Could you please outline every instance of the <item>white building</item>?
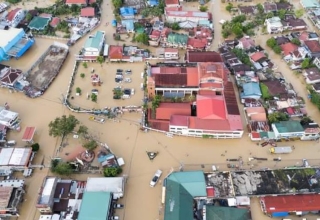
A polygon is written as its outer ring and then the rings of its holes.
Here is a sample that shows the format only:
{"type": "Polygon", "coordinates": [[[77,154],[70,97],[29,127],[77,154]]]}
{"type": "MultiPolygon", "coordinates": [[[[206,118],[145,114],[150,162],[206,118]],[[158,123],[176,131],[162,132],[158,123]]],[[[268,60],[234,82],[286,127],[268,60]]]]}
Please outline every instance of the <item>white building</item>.
{"type": "Polygon", "coordinates": [[[88,39],[87,39],[83,48],[83,52],[82,55],[83,59],[88,60],[96,60],[96,59],[102,52],[103,47],[105,38],[105,32],[99,31],[98,31],[94,34],[96,35],[90,35],[88,39]]]}
{"type": "Polygon", "coordinates": [[[32,157],[32,149],[30,148],[2,148],[0,152],[0,165],[1,169],[6,169],[19,170],[23,171],[29,164],[32,157]]]}
{"type": "Polygon", "coordinates": [[[125,182],[123,177],[98,177],[96,178],[89,178],[88,177],[85,191],[92,192],[100,192],[98,191],[105,192],[109,192],[113,193],[113,198],[116,199],[120,198],[124,196],[124,184],[125,182]]]}
{"type": "Polygon", "coordinates": [[[11,129],[19,130],[20,128],[20,123],[19,114],[15,112],[7,110],[3,107],[0,107],[0,124],[5,126],[11,129]]]}
{"type": "Polygon", "coordinates": [[[204,20],[206,21],[211,20],[211,14],[207,12],[190,11],[186,11],[168,10],[166,7],[165,12],[166,22],[172,23],[185,21],[189,21],[198,23],[200,21],[204,20]]]}
{"type": "Polygon", "coordinates": [[[179,59],[179,50],[175,48],[165,48],[164,51],[164,58],[167,59],[179,59]]]}
{"type": "Polygon", "coordinates": [[[11,27],[15,27],[24,19],[26,15],[26,11],[20,8],[16,8],[16,9],[10,11],[7,16],[7,22],[11,27]]]}
{"type": "Polygon", "coordinates": [[[283,31],[283,25],[280,18],[278,17],[273,17],[265,20],[265,24],[267,27],[267,31],[269,34],[280,33],[283,31]]]}

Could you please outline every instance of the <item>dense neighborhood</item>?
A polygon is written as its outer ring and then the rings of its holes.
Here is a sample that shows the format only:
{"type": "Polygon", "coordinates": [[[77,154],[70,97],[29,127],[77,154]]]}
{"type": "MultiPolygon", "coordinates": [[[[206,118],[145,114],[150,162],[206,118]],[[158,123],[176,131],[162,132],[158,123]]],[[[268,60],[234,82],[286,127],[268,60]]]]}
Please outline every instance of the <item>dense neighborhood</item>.
{"type": "Polygon", "coordinates": [[[47,108],[39,102],[46,101],[63,107],[63,115],[45,113],[50,119],[45,130],[36,119],[31,126],[25,123],[29,115],[21,108],[12,108],[7,101],[0,108],[0,218],[20,217],[24,219],[55,220],[73,219],[85,220],[108,219],[124,219],[125,213],[133,212],[127,197],[134,191],[130,181],[150,175],[147,183],[137,183],[144,194],[154,195],[159,211],[147,215],[166,220],[199,220],[230,219],[247,220],[254,219],[252,208],[256,200],[264,218],[289,218],[293,216],[318,216],[320,208],[319,185],[319,165],[310,165],[308,159],[296,154],[298,161],[287,156],[296,153],[301,145],[312,145],[320,141],[320,130],[315,113],[310,111],[309,102],[320,111],[320,3],[316,0],[302,0],[298,3],[284,0],[258,3],[254,1],[223,1],[137,0],[61,0],[28,8],[29,1],[9,0],[0,4],[0,86],[14,106],[22,100],[31,103],[33,108],[47,108]],[[189,157],[189,149],[180,149],[184,158],[175,158],[168,143],[179,136],[199,144],[219,145],[213,153],[223,162],[211,160],[208,164],[197,158],[200,168],[195,168],[195,164],[189,164],[190,171],[184,163],[189,157]],[[159,167],[149,175],[151,166],[142,163],[137,170],[145,172],[129,176],[136,146],[146,144],[151,145],[142,150],[147,161],[159,167]],[[232,139],[259,149],[259,153],[243,150],[248,158],[229,153],[234,146],[224,149],[232,139]],[[169,167],[157,159],[166,151],[178,163],[178,167],[169,167]],[[101,139],[113,131],[128,137],[110,141],[116,146],[111,147],[101,139]],[[297,77],[307,96],[288,79],[288,74],[297,77]],[[131,156],[119,146],[123,139],[133,147],[131,156]],[[47,154],[42,138],[45,134],[49,137],[50,149],[47,154]],[[36,193],[28,194],[35,186],[30,183],[39,173],[36,193]],[[67,88],[54,82],[65,76],[64,82],[68,83],[67,88]],[[125,123],[136,128],[135,133],[123,128],[125,123]],[[34,211],[33,216],[21,211],[25,206],[34,211]],[[137,144],[138,134],[150,138],[137,144]],[[294,166],[276,166],[281,162],[294,162],[294,166]],[[47,94],[54,90],[61,95],[48,98],[47,94]],[[30,59],[27,66],[15,60],[30,59]],[[48,44],[37,44],[44,39],[48,44]],[[260,154],[265,148],[268,155],[260,154]],[[270,165],[262,166],[268,160],[270,165]],[[25,203],[27,197],[31,202],[25,203]]]}

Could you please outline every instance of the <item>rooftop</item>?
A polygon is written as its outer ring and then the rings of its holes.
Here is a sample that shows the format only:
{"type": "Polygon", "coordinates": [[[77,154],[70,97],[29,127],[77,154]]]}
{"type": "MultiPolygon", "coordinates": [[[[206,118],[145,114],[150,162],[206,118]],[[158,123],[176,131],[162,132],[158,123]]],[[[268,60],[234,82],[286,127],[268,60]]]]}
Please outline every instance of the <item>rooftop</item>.
{"type": "Polygon", "coordinates": [[[80,14],[82,17],[94,17],[95,15],[95,9],[92,7],[85,7],[87,8],[82,8],[80,14]]]}
{"type": "Polygon", "coordinates": [[[186,61],[189,62],[223,62],[222,58],[220,54],[214,51],[199,52],[195,51],[187,51],[186,54],[186,61]]]}
{"type": "Polygon", "coordinates": [[[181,17],[187,17],[204,18],[210,20],[211,18],[210,14],[207,12],[188,11],[176,11],[168,10],[167,6],[165,9],[165,12],[166,16],[181,17]]]}
{"type": "Polygon", "coordinates": [[[32,153],[32,149],[30,148],[2,148],[0,152],[0,166],[27,166],[29,162],[30,157],[32,153]]]}
{"type": "Polygon", "coordinates": [[[320,78],[320,72],[318,68],[314,67],[313,68],[309,68],[305,70],[305,75],[304,73],[305,77],[307,77],[310,81],[319,80],[320,78]]]}
{"type": "Polygon", "coordinates": [[[281,49],[282,49],[283,53],[285,56],[290,55],[290,53],[294,52],[294,51],[298,50],[298,46],[290,42],[280,45],[281,49]]]}
{"type": "Polygon", "coordinates": [[[55,185],[57,181],[57,177],[49,177],[45,179],[43,184],[42,193],[39,195],[40,197],[38,201],[38,204],[41,205],[49,205],[50,199],[51,198],[52,198],[55,188],[55,185]]]}
{"type": "Polygon", "coordinates": [[[304,42],[304,43],[312,53],[316,53],[320,52],[320,45],[318,41],[314,40],[307,40],[305,41],[304,42]]]}
{"type": "Polygon", "coordinates": [[[219,198],[223,198],[232,197],[234,196],[234,192],[232,184],[232,180],[229,172],[213,172],[215,173],[210,173],[205,175],[207,188],[207,191],[212,191],[211,195],[209,196],[208,194],[208,197],[219,198]]]}
{"type": "Polygon", "coordinates": [[[226,111],[225,102],[223,96],[203,96],[197,95],[197,102],[196,100],[197,106],[197,117],[203,119],[225,119],[227,118],[226,111]]]}
{"type": "Polygon", "coordinates": [[[80,211],[78,216],[78,220],[95,220],[108,219],[109,217],[109,210],[110,204],[112,201],[112,193],[108,192],[90,192],[86,191],[84,194],[80,208],[80,211]]]}
{"type": "Polygon", "coordinates": [[[97,31],[94,36],[89,36],[85,43],[84,48],[87,49],[85,48],[90,48],[101,49],[101,44],[104,40],[104,34],[105,36],[104,32],[101,31],[97,31]]]}
{"type": "Polygon", "coordinates": [[[165,120],[170,120],[171,115],[183,115],[190,116],[191,114],[191,107],[189,103],[160,103],[159,107],[156,110],[156,119],[165,120]]]}
{"type": "Polygon", "coordinates": [[[51,19],[52,18],[48,18],[37,16],[35,16],[30,22],[28,26],[31,30],[43,30],[49,23],[51,19]]]}
{"type": "Polygon", "coordinates": [[[249,210],[245,208],[241,208],[227,207],[210,205],[206,205],[206,219],[211,220],[228,220],[226,219],[233,220],[248,220],[249,218],[249,210]]]}
{"type": "Polygon", "coordinates": [[[290,121],[281,121],[273,124],[277,129],[279,133],[286,133],[303,132],[304,130],[304,129],[300,123],[301,122],[297,121],[292,120],[290,121]]]}
{"type": "Polygon", "coordinates": [[[91,177],[87,179],[86,192],[98,192],[96,191],[103,192],[111,192],[115,194],[118,193],[123,194],[124,188],[124,178],[122,177],[107,177],[109,178],[103,177],[91,177]]]}
{"type": "Polygon", "coordinates": [[[250,58],[253,60],[251,61],[257,62],[264,58],[266,58],[266,54],[265,56],[264,52],[260,51],[261,52],[257,52],[251,55],[250,58]]]}
{"type": "Polygon", "coordinates": [[[0,42],[0,48],[5,48],[3,47],[7,46],[8,42],[12,41],[14,38],[22,32],[23,32],[23,29],[13,28],[11,28],[7,30],[1,29],[0,30],[0,37],[1,35],[0,42]]]}
{"type": "Polygon", "coordinates": [[[193,220],[193,199],[196,197],[207,197],[206,187],[204,175],[202,171],[187,171],[185,172],[175,172],[169,175],[166,179],[165,205],[164,220],[193,220]]]}

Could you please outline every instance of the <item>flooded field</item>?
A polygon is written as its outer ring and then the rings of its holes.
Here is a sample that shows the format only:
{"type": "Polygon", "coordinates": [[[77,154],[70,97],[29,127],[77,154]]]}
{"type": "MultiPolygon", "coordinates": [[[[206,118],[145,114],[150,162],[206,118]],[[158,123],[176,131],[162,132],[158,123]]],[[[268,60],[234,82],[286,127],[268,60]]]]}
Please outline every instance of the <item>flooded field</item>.
{"type": "MultiPolygon", "coordinates": [[[[243,168],[250,169],[279,168],[287,166],[302,165],[302,158],[307,158],[311,166],[320,166],[319,159],[320,153],[319,142],[285,142],[278,145],[295,145],[295,150],[292,154],[282,155],[282,162],[271,161],[276,156],[270,155],[268,150],[269,146],[263,148],[250,141],[246,133],[241,140],[214,140],[178,137],[170,138],[161,133],[150,132],[146,133],[140,131],[138,125],[141,115],[140,113],[125,113],[118,122],[107,121],[104,125],[89,120],[89,114],[74,114],[95,135],[103,142],[107,143],[116,155],[124,158],[125,163],[123,175],[128,175],[125,197],[119,202],[125,204],[125,209],[117,211],[121,219],[133,220],[138,219],[161,219],[163,214],[163,208],[161,204],[161,183],[154,188],[149,187],[150,180],[157,169],[163,169],[165,178],[171,169],[178,170],[181,166],[186,170],[201,170],[210,171],[213,164],[220,170],[228,169],[226,159],[242,157],[245,162],[243,168]],[[152,163],[146,155],[146,151],[158,151],[159,154],[152,163]],[[253,156],[269,158],[267,161],[249,163],[248,158],[253,156]]],[[[22,124],[21,132],[10,131],[9,138],[17,140],[19,146],[25,146],[21,139],[26,126],[34,126],[38,129],[34,140],[40,144],[40,150],[35,159],[34,164],[40,164],[43,159],[45,166],[49,164],[52,156],[56,155],[60,139],[53,138],[48,135],[48,125],[51,120],[64,114],[72,114],[62,104],[62,97],[66,92],[74,64],[74,54],[78,54],[87,37],[83,37],[75,46],[70,48],[70,53],[58,76],[43,96],[36,99],[27,98],[21,93],[11,93],[7,90],[0,88],[0,103],[8,102],[12,110],[20,113],[22,124]]],[[[129,64],[125,63],[102,63],[104,64],[89,63],[87,69],[80,65],[72,91],[73,100],[71,100],[73,105],[82,106],[86,108],[101,108],[113,106],[140,105],[143,97],[140,88],[141,78],[140,74],[144,67],[144,63],[129,64]],[[131,83],[121,83],[123,88],[135,88],[135,94],[130,99],[122,100],[113,100],[112,95],[112,89],[119,85],[114,81],[115,73],[118,68],[132,70],[131,83]],[[99,86],[93,86],[91,82],[91,67],[100,76],[103,83],[99,86]],[[86,94],[91,92],[94,87],[99,90],[97,103],[87,100],[86,94]],[[76,86],[82,89],[82,96],[76,96],[75,91],[76,86]],[[85,73],[85,77],[81,78],[80,73],[85,73]]],[[[48,167],[41,170],[36,169],[32,177],[26,179],[27,186],[25,200],[22,205],[19,220],[38,220],[39,214],[35,207],[36,197],[43,178],[50,173],[48,167]]],[[[53,40],[36,38],[36,44],[20,59],[3,63],[25,71],[48,49],[42,45],[52,45],[53,40]]],[[[223,40],[220,36],[221,28],[219,20],[228,19],[231,15],[224,10],[226,4],[222,4],[217,0],[209,3],[212,12],[216,34],[213,44],[213,49],[217,50],[217,45],[223,40]]],[[[300,79],[289,70],[279,56],[270,53],[269,55],[289,82],[291,82],[298,94],[306,98],[306,90],[300,79]]],[[[108,2],[104,2],[102,22],[98,29],[106,31],[107,44],[118,44],[112,39],[113,30],[111,26],[103,25],[112,20],[112,9],[108,2]]],[[[264,220],[269,218],[264,216],[260,209],[258,200],[254,198],[252,205],[253,220],[264,220]]],[[[319,111],[307,100],[307,109],[312,118],[319,122],[319,111]]],[[[67,148],[62,149],[61,153],[68,153],[80,145],[79,141],[70,139],[67,148]]],[[[266,35],[257,38],[256,42],[266,49],[265,42],[270,36],[266,35]]],[[[71,178],[84,180],[90,175],[76,175],[71,178]]],[[[313,216],[309,219],[317,219],[313,216]]]]}

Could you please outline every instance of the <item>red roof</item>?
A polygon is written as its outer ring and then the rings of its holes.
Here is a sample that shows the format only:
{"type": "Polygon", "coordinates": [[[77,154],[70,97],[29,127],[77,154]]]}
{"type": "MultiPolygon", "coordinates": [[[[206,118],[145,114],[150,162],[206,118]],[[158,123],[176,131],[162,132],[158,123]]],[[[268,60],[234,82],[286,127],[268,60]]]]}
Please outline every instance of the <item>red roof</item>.
{"type": "Polygon", "coordinates": [[[66,0],[66,4],[86,4],[86,0],[66,0]]]}
{"type": "Polygon", "coordinates": [[[17,12],[21,10],[21,8],[17,8],[15,9],[10,11],[8,14],[6,19],[8,20],[6,21],[12,21],[17,13],[17,12]]]}
{"type": "Polygon", "coordinates": [[[193,48],[197,48],[201,49],[206,47],[207,43],[207,39],[206,38],[202,39],[189,38],[187,42],[187,46],[191,46],[193,48]]]}
{"type": "Polygon", "coordinates": [[[276,196],[268,196],[261,198],[261,201],[264,202],[266,211],[267,213],[282,212],[306,211],[313,211],[320,210],[320,195],[318,194],[310,194],[308,195],[298,195],[276,196]]]}
{"type": "Polygon", "coordinates": [[[166,6],[171,5],[179,5],[179,0],[165,0],[165,4],[166,6]]]}
{"type": "Polygon", "coordinates": [[[220,54],[214,51],[199,52],[195,51],[187,51],[186,56],[186,61],[189,62],[223,62],[222,58],[220,54]]]}
{"type": "Polygon", "coordinates": [[[50,26],[55,27],[60,23],[60,18],[56,17],[54,17],[50,23],[50,26]]]}
{"type": "Polygon", "coordinates": [[[36,128],[34,127],[26,127],[26,129],[23,135],[22,140],[23,141],[32,141],[34,134],[36,130],[36,128]]]}
{"type": "Polygon", "coordinates": [[[109,51],[109,58],[112,59],[122,59],[123,57],[123,47],[121,46],[117,46],[111,45],[109,51]]]}
{"type": "Polygon", "coordinates": [[[207,195],[207,197],[215,197],[215,192],[213,187],[211,185],[210,187],[206,187],[207,195]]]}
{"type": "Polygon", "coordinates": [[[161,120],[168,120],[170,119],[172,115],[179,115],[190,116],[191,114],[191,108],[189,103],[161,103],[157,109],[156,110],[156,119],[161,120]]]}
{"type": "Polygon", "coordinates": [[[175,48],[165,48],[165,50],[164,48],[165,52],[175,53],[179,53],[179,50],[175,48]]]}
{"type": "Polygon", "coordinates": [[[82,8],[81,11],[80,15],[83,17],[94,17],[95,15],[95,9],[92,7],[85,7],[87,8],[82,8]]]}
{"type": "Polygon", "coordinates": [[[170,118],[170,125],[177,126],[179,126],[188,127],[189,116],[177,115],[172,115],[170,118]]]}
{"type": "Polygon", "coordinates": [[[288,43],[283,44],[280,46],[285,56],[286,56],[295,51],[298,50],[298,46],[290,42],[288,43]]]}
{"type": "Polygon", "coordinates": [[[201,119],[226,119],[226,113],[225,102],[223,98],[223,96],[202,96],[198,95],[196,103],[197,103],[197,117],[201,119]]]}
{"type": "Polygon", "coordinates": [[[46,18],[50,18],[51,19],[52,18],[52,14],[44,13],[40,13],[42,14],[38,15],[38,17],[46,18]]]}
{"type": "Polygon", "coordinates": [[[195,117],[189,117],[189,129],[210,130],[208,131],[231,131],[230,126],[228,120],[212,119],[202,119],[195,117]]]}
{"type": "Polygon", "coordinates": [[[259,52],[257,52],[251,55],[250,58],[255,62],[256,62],[263,58],[266,58],[265,54],[261,51],[259,52]]]}
{"type": "Polygon", "coordinates": [[[311,52],[320,52],[320,45],[318,41],[312,40],[306,40],[304,43],[308,48],[311,52]]]}
{"type": "Polygon", "coordinates": [[[186,68],[187,70],[187,86],[199,86],[199,80],[198,69],[196,68],[188,67],[186,68]]]}
{"type": "Polygon", "coordinates": [[[256,132],[252,132],[251,134],[252,138],[258,139],[256,138],[261,138],[260,135],[260,133],[256,132]]]}
{"type": "Polygon", "coordinates": [[[153,30],[149,36],[151,38],[159,38],[161,34],[162,33],[158,30],[153,30]]]}

